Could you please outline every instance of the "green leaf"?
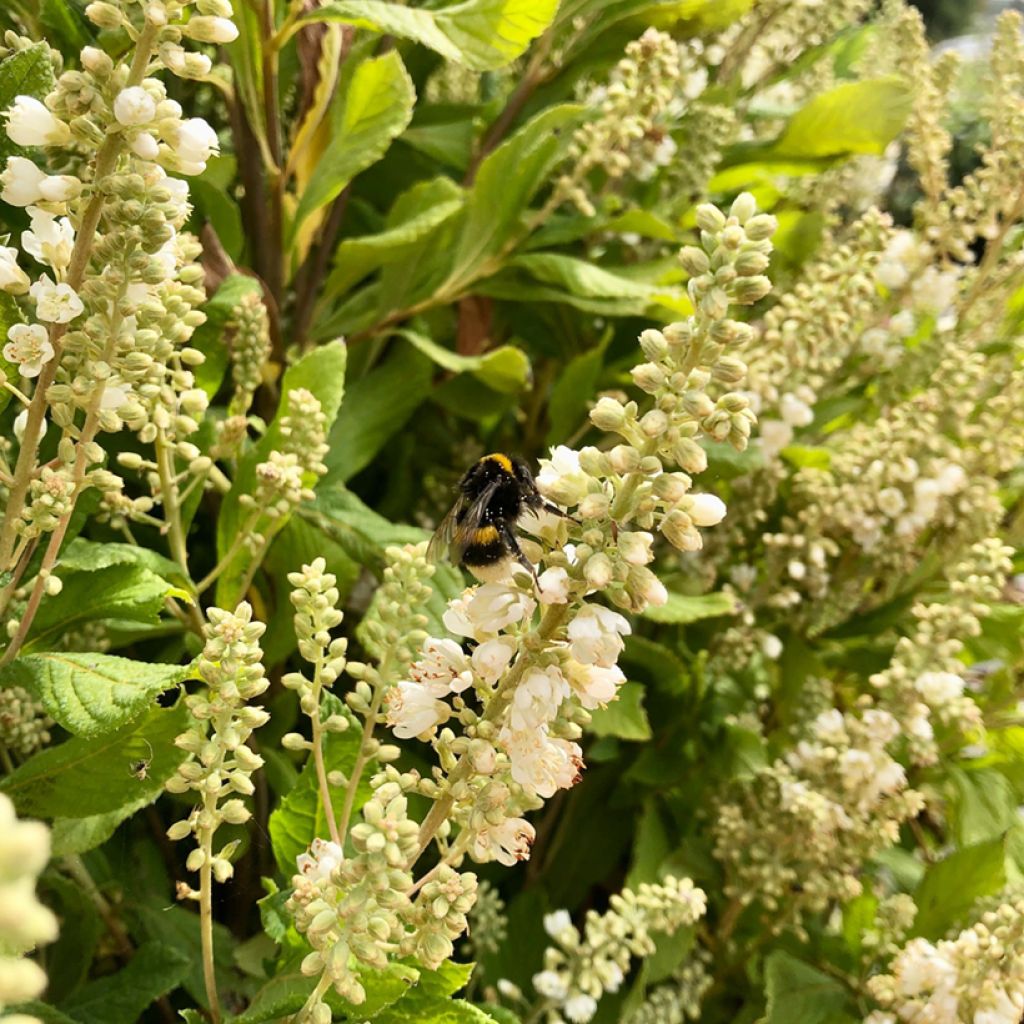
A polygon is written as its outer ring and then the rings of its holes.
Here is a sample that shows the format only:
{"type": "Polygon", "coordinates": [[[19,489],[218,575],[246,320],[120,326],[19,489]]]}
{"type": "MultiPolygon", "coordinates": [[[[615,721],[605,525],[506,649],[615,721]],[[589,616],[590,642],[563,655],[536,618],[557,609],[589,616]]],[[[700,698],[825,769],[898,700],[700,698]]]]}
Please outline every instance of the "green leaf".
{"type": "Polygon", "coordinates": [[[427,395],[432,377],[431,361],[414,349],[404,346],[364,377],[350,384],[347,397],[331,433],[330,450],[325,460],[329,470],[323,484],[345,482],[369,464],[393,435],[402,429],[427,395]]]}
{"type": "Polygon", "coordinates": [[[737,614],[738,608],[735,596],[727,592],[712,593],[703,595],[685,595],[669,591],[668,599],[663,606],[649,606],[643,613],[644,617],[656,622],[678,624],[686,624],[714,617],[737,614]]]}
{"type": "Polygon", "coordinates": [[[897,75],[845,83],[817,95],[791,118],[779,140],[772,147],[772,155],[797,158],[830,156],[850,153],[865,154],[880,154],[902,129],[911,108],[911,93],[909,84],[897,75]]]}
{"type": "Polygon", "coordinates": [[[417,983],[399,1000],[382,1013],[374,1017],[374,1024],[487,1024],[489,1018],[470,1004],[461,1000],[452,1000],[451,996],[469,983],[474,964],[457,964],[447,960],[437,971],[423,971],[417,983]]]}
{"type": "Polygon", "coordinates": [[[530,377],[530,365],[528,357],[521,349],[511,345],[505,345],[481,355],[469,356],[461,354],[438,344],[423,334],[409,330],[397,332],[417,349],[440,366],[456,374],[470,373],[498,392],[507,393],[517,392],[524,387],[530,377]]]}
{"type": "Polygon", "coordinates": [[[589,402],[593,399],[604,367],[604,354],[613,335],[610,331],[599,344],[571,359],[559,375],[552,388],[548,411],[550,425],[546,442],[550,445],[564,442],[584,420],[589,402]]]}
{"type": "Polygon", "coordinates": [[[649,796],[644,802],[634,841],[632,861],[624,886],[635,889],[640,883],[649,883],[659,881],[658,869],[667,856],[672,852],[672,847],[659,806],[658,799],[649,796]]]}
{"type": "MultiPolygon", "coordinates": [[[[320,401],[328,432],[338,413],[345,387],[344,380],[347,350],[343,342],[335,341],[313,349],[285,372],[281,385],[281,399],[276,416],[262,438],[239,462],[232,488],[223,500],[217,522],[217,549],[219,558],[223,558],[235,542],[238,532],[244,525],[239,498],[254,491],[256,483],[256,466],[267,458],[271,450],[280,448],[282,423],[290,411],[289,393],[293,390],[306,388],[320,401]]],[[[236,554],[217,582],[216,603],[222,607],[234,607],[241,598],[240,588],[251,558],[249,553],[242,551],[236,554]]]]}
{"type": "Polygon", "coordinates": [[[335,198],[356,175],[381,159],[391,143],[409,125],[415,100],[415,89],[396,50],[379,57],[366,60],[356,69],[343,96],[340,120],[336,132],[319,160],[315,171],[300,199],[291,228],[292,238],[307,216],[335,198]]]}
{"type": "MultiPolygon", "coordinates": [[[[41,100],[54,88],[55,82],[50,56],[50,47],[44,42],[40,42],[21,50],[14,52],[0,63],[0,111],[6,112],[20,94],[41,100]]],[[[8,156],[27,153],[25,149],[13,143],[4,131],[0,136],[0,165],[4,164],[8,156]]]]}
{"type": "Polygon", "coordinates": [[[89,23],[82,13],[80,8],[69,0],[42,0],[39,15],[41,25],[48,30],[48,38],[57,46],[56,39],[68,49],[78,51],[93,41],[89,23]]]}
{"type": "Polygon", "coordinates": [[[42,1021],[42,1024],[82,1024],[54,1007],[33,1000],[18,1005],[16,1008],[19,1012],[42,1021]]]}
{"type": "MultiPolygon", "coordinates": [[[[311,756],[300,774],[298,782],[269,818],[269,831],[274,854],[281,871],[289,878],[296,871],[296,858],[307,851],[313,839],[329,837],[330,831],[320,794],[315,765],[311,756]]],[[[351,723],[347,732],[326,734],[323,741],[326,772],[341,771],[348,777],[357,759],[361,743],[361,730],[358,723],[337,698],[327,695],[322,706],[322,717],[332,714],[344,715],[351,723]]],[[[369,781],[365,773],[359,784],[353,810],[358,811],[369,795],[369,781]]],[[[345,791],[334,789],[334,814],[340,814],[345,791]]]]}
{"type": "Polygon", "coordinates": [[[392,262],[408,254],[417,244],[461,210],[464,202],[464,191],[448,178],[441,177],[418,183],[396,199],[389,213],[384,230],[378,233],[343,240],[336,250],[333,270],[324,286],[325,296],[331,297],[343,294],[355,283],[383,264],[392,262]]]}
{"type": "Polygon", "coordinates": [[[466,283],[498,268],[501,263],[489,264],[513,238],[523,213],[538,190],[546,180],[550,170],[563,154],[583,107],[565,104],[549,108],[531,120],[490,154],[481,164],[467,199],[464,224],[456,252],[448,288],[456,292],[466,283]]]}
{"type": "MultiPolygon", "coordinates": [[[[345,1020],[376,1020],[381,1011],[402,999],[420,976],[420,972],[410,965],[392,962],[383,971],[359,970],[359,978],[366,991],[366,1001],[357,1007],[342,999],[330,989],[325,1000],[336,1014],[341,1014],[345,1020]]],[[[289,1017],[300,1009],[316,985],[316,979],[303,975],[297,971],[286,971],[275,976],[259,991],[246,1011],[232,1020],[232,1024],[263,1024],[289,1017]]]]}
{"type": "Polygon", "coordinates": [[[117,619],[132,622],[157,623],[168,596],[175,596],[190,599],[189,595],[160,576],[141,566],[121,563],[89,572],[72,572],[62,578],[63,586],[59,594],[43,600],[24,649],[28,652],[47,648],[59,637],[86,622],[102,619],[117,619]]]}
{"type": "Polygon", "coordinates": [[[93,981],[67,1000],[62,1007],[83,1024],[119,1024],[138,1019],[149,1004],[176,988],[188,970],[188,961],[180,952],[165,944],[153,942],[140,947],[126,967],[115,974],[93,981]]]}
{"type": "Polygon", "coordinates": [[[375,0],[336,0],[302,19],[299,24],[315,21],[338,21],[416,42],[433,50],[445,58],[482,71],[496,69],[509,63],[524,52],[530,41],[546,29],[553,19],[559,0],[472,0],[437,11],[428,11],[375,0]]]}
{"type": "Polygon", "coordinates": [[[86,980],[100,936],[105,932],[105,927],[95,904],[88,893],[77,883],[56,872],[47,872],[42,881],[46,904],[57,914],[60,924],[57,941],[47,947],[47,998],[60,1003],[86,980]]]}
{"type": "Polygon", "coordinates": [[[190,345],[203,353],[207,360],[195,369],[196,386],[202,388],[211,399],[221,387],[230,359],[229,347],[223,335],[237,305],[244,296],[251,293],[262,294],[262,288],[257,278],[241,274],[229,274],[201,309],[208,319],[194,332],[190,345]]]}
{"type": "Polygon", "coordinates": [[[845,1024],[856,1020],[854,1006],[849,992],[839,981],[781,950],[776,950],[769,955],[765,962],[765,975],[767,1006],[764,1024],[845,1024]]]}
{"type": "Polygon", "coordinates": [[[511,258],[506,265],[511,268],[524,270],[537,280],[564,288],[569,294],[585,298],[628,298],[650,300],[655,291],[651,286],[631,279],[587,261],[558,253],[539,252],[522,254],[511,258]]]}
{"type": "Polygon", "coordinates": [[[81,818],[56,818],[51,831],[52,845],[52,853],[55,858],[68,855],[85,853],[105,843],[114,833],[119,825],[145,806],[152,802],[153,797],[142,797],[137,800],[129,802],[113,811],[81,818]]]}
{"type": "Polygon", "coordinates": [[[125,543],[100,543],[76,536],[61,552],[58,563],[58,569],[68,572],[90,572],[116,565],[136,565],[184,588],[190,583],[176,563],[153,550],[125,543]]]}
{"type": "Polygon", "coordinates": [[[690,684],[690,673],[687,666],[673,649],[666,645],[647,638],[633,635],[628,637],[622,659],[624,664],[639,667],[647,678],[662,691],[679,697],[686,693],[690,684]]]}
{"type": "Polygon", "coordinates": [[[106,654],[48,652],[20,656],[0,671],[0,686],[21,686],[38,699],[51,717],[73,735],[91,737],[106,735],[139,717],[152,703],[154,697],[190,676],[190,666],[144,663],[106,654]]]}
{"type": "Polygon", "coordinates": [[[978,899],[999,892],[1006,883],[1006,840],[998,839],[962,848],[928,867],[920,884],[913,895],[918,907],[912,934],[932,940],[940,939],[948,930],[964,922],[978,899]]]}
{"type": "Polygon", "coordinates": [[[187,728],[188,712],[182,701],[173,709],[154,708],[142,720],[102,737],[88,739],[75,737],[59,745],[41,750],[0,781],[0,791],[8,794],[21,816],[51,818],[83,818],[110,813],[141,800],[152,802],[162,793],[164,784],[185,758],[185,752],[174,745],[174,739],[187,728]],[[141,780],[132,774],[132,765],[139,760],[149,761],[147,777],[141,780]]]}
{"type": "Polygon", "coordinates": [[[1004,774],[994,769],[962,770],[954,767],[950,769],[950,777],[955,793],[955,832],[958,843],[962,846],[969,846],[1001,837],[1018,822],[1018,800],[1013,786],[1004,774]]]}
{"type": "Polygon", "coordinates": [[[640,683],[627,682],[620,687],[617,698],[603,708],[599,708],[591,712],[592,718],[589,728],[598,737],[611,736],[626,740],[641,742],[651,739],[652,731],[643,705],[644,688],[640,683]]]}

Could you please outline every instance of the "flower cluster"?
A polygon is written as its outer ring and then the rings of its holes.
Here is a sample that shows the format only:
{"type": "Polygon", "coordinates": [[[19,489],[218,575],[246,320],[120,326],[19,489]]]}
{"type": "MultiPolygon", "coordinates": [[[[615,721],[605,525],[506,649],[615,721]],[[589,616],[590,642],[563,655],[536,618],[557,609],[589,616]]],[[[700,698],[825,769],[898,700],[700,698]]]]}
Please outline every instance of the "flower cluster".
{"type": "Polygon", "coordinates": [[[862,891],[860,876],[863,863],[898,840],[900,824],[916,815],[924,805],[921,795],[907,788],[905,770],[886,750],[899,737],[899,724],[888,712],[868,707],[858,714],[829,709],[812,721],[808,736],[790,752],[739,785],[736,798],[719,806],[714,827],[716,857],[727,867],[726,894],[745,905],[758,902],[777,932],[789,927],[802,932],[801,917],[808,912],[820,912],[833,901],[847,902],[862,891]]]}
{"type": "Polygon", "coordinates": [[[264,762],[246,743],[254,730],[269,721],[268,711],[248,703],[265,692],[270,684],[264,674],[259,640],[266,628],[262,623],[252,620],[252,608],[244,602],[231,612],[211,607],[208,612],[209,623],[204,627],[206,643],[196,669],[208,689],[185,697],[193,722],[174,742],[189,755],[165,786],[172,793],[196,792],[201,798],[187,818],[172,825],[167,834],[173,841],[195,835],[198,845],[189,855],[185,866],[200,873],[200,891],[195,891],[183,883],[178,884],[180,897],[209,900],[211,877],[225,883],[233,874],[231,860],[239,841],[234,840],[214,852],[214,834],[222,824],[244,824],[252,816],[243,798],[253,794],[252,775],[264,762]]]}
{"type": "MultiPolygon", "coordinates": [[[[50,832],[42,822],[18,821],[10,798],[0,793],[0,1015],[7,1007],[39,997],[47,984],[46,974],[38,964],[22,958],[23,954],[57,938],[58,922],[53,913],[38,901],[35,891],[36,882],[50,858],[50,832]]],[[[20,1014],[0,1017],[10,1024],[41,1024],[36,1018],[20,1014]]]]}
{"type": "Polygon", "coordinates": [[[672,160],[677,148],[665,122],[681,79],[679,47],[670,35],[649,28],[639,39],[627,44],[626,54],[613,71],[607,85],[593,91],[587,102],[597,108],[597,116],[576,130],[568,155],[574,161],[572,169],[555,182],[555,190],[549,205],[552,209],[569,200],[586,216],[594,216],[596,211],[589,194],[588,179],[598,168],[611,180],[619,179],[630,173],[643,175],[647,167],[664,165],[672,160]]]}
{"type": "Polygon", "coordinates": [[[251,406],[254,394],[263,381],[263,373],[271,353],[271,343],[268,313],[261,296],[255,292],[247,292],[234,309],[232,319],[234,330],[231,345],[231,362],[234,393],[229,404],[229,418],[235,416],[245,416],[251,406]]]}
{"type": "Polygon", "coordinates": [[[960,932],[954,939],[933,943],[923,938],[912,939],[893,959],[888,973],[870,978],[867,986],[877,1001],[890,1012],[874,1011],[864,1024],[957,1024],[965,1020],[977,1024],[1018,1024],[1024,1011],[1024,903],[1004,903],[982,916],[981,920],[960,932]]]}
{"type": "Polygon", "coordinates": [[[688,879],[679,879],[669,876],[660,884],[641,883],[635,890],[627,889],[611,897],[610,907],[604,914],[588,911],[582,933],[573,925],[567,911],[559,910],[545,916],[545,928],[555,944],[545,949],[543,968],[533,979],[535,989],[544,999],[544,1019],[551,1024],[587,1024],[597,1012],[598,1003],[605,992],[615,993],[624,981],[632,957],[647,957],[656,949],[652,933],[673,934],[681,928],[692,925],[703,916],[706,908],[705,894],[688,879]]]}
{"type": "Polygon", "coordinates": [[[710,969],[712,958],[710,953],[697,947],[672,974],[667,983],[659,985],[649,992],[643,1003],[625,1018],[624,1024],[684,1024],[688,1020],[699,1020],[701,1015],[701,1003],[713,984],[713,977],[710,969]]]}
{"type": "Polygon", "coordinates": [[[19,686],[0,687],[0,747],[22,759],[50,742],[50,727],[54,724],[39,702],[35,701],[29,693],[19,686]]]}

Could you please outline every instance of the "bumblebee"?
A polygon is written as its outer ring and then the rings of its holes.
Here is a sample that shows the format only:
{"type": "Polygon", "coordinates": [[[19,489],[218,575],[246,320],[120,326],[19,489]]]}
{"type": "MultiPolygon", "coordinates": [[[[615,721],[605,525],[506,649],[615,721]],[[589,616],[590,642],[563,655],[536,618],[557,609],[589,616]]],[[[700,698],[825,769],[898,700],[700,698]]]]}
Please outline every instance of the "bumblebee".
{"type": "Polygon", "coordinates": [[[458,486],[458,497],[436,531],[428,548],[428,558],[446,554],[452,562],[463,566],[482,582],[507,580],[512,561],[522,566],[536,579],[536,571],[519,546],[515,532],[516,523],[524,513],[545,510],[561,517],[575,521],[572,517],[543,498],[525,461],[500,453],[492,453],[481,458],[464,474],[458,486]]]}

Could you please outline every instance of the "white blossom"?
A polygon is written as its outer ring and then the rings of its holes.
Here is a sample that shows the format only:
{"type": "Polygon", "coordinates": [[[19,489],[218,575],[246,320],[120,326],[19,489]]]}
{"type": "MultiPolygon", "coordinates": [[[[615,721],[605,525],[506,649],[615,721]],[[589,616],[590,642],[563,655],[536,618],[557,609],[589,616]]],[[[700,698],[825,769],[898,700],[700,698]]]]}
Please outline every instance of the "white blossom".
{"type": "Polygon", "coordinates": [[[47,264],[57,270],[63,269],[70,261],[75,239],[75,231],[68,217],[57,218],[52,214],[31,205],[27,210],[31,221],[30,229],[22,233],[22,247],[40,263],[47,264]]]}
{"type": "Polygon", "coordinates": [[[567,507],[576,505],[589,492],[590,476],[580,468],[580,453],[565,446],[557,446],[552,449],[550,459],[540,459],[540,469],[536,478],[537,487],[548,499],[567,507]]]}
{"type": "Polygon", "coordinates": [[[474,836],[472,853],[475,860],[482,862],[494,860],[505,866],[511,867],[519,861],[528,859],[531,846],[535,838],[535,831],[532,825],[525,819],[515,817],[506,819],[496,826],[488,825],[476,832],[474,836]]]}
{"type": "Polygon", "coordinates": [[[31,281],[28,276],[17,263],[18,250],[14,248],[0,245],[0,290],[15,294],[21,294],[27,291],[31,281]]]}
{"type": "Polygon", "coordinates": [[[340,846],[336,842],[315,838],[312,843],[308,852],[297,856],[297,873],[314,882],[326,880],[331,874],[344,860],[344,855],[340,846]]]}
{"type": "Polygon", "coordinates": [[[725,504],[717,495],[707,494],[694,494],[689,497],[689,503],[686,510],[696,526],[707,527],[716,525],[724,519],[727,509],[725,504]]]}
{"type": "Polygon", "coordinates": [[[559,567],[551,567],[539,575],[537,582],[538,596],[541,604],[566,604],[569,598],[569,586],[570,580],[566,569],[559,567]]]}
{"type": "Polygon", "coordinates": [[[446,691],[460,693],[472,685],[473,679],[469,658],[458,643],[450,639],[440,639],[428,637],[424,642],[419,659],[410,666],[409,675],[414,681],[424,684],[439,684],[446,691]]]}
{"type": "Polygon", "coordinates": [[[622,636],[631,634],[631,627],[628,621],[620,614],[602,606],[586,603],[568,626],[571,656],[583,664],[598,665],[608,668],[614,666],[624,646],[622,636]]]}
{"type": "Polygon", "coordinates": [[[563,700],[569,696],[569,686],[560,670],[553,665],[544,669],[536,667],[527,672],[514,691],[510,708],[509,719],[512,729],[517,731],[543,728],[546,724],[554,719],[563,700]]]}
{"type": "Polygon", "coordinates": [[[508,637],[498,637],[485,641],[477,646],[471,656],[472,667],[482,680],[491,685],[497,681],[506,669],[517,649],[515,641],[508,637]]]}
{"type": "Polygon", "coordinates": [[[430,732],[450,716],[450,707],[438,698],[446,692],[446,687],[439,685],[428,685],[407,681],[401,681],[388,690],[385,700],[387,705],[386,720],[397,738],[408,739],[430,732]]]}
{"type": "Polygon", "coordinates": [[[489,583],[481,586],[468,588],[461,597],[452,601],[443,616],[444,625],[450,632],[480,640],[532,615],[536,602],[526,593],[512,586],[502,583],[489,583]]]}
{"type": "Polygon", "coordinates": [[[219,151],[219,142],[216,134],[207,122],[201,118],[191,118],[181,122],[171,145],[185,174],[201,174],[208,160],[219,151]]]}
{"type": "Polygon", "coordinates": [[[615,699],[619,688],[625,681],[625,675],[618,666],[604,667],[593,664],[583,664],[570,658],[565,665],[565,672],[570,686],[578,698],[581,705],[588,710],[604,706],[615,699]]]}
{"type": "Polygon", "coordinates": [[[9,138],[17,145],[26,147],[43,146],[61,146],[70,141],[71,133],[68,125],[56,117],[38,99],[19,94],[7,114],[6,132],[9,138]]]}
{"type": "Polygon", "coordinates": [[[45,363],[54,357],[54,349],[50,341],[47,329],[40,324],[16,324],[8,329],[8,341],[3,350],[4,358],[10,362],[18,365],[20,374],[27,378],[38,377],[45,363]]]}
{"type": "Polygon", "coordinates": [[[56,284],[45,274],[31,286],[30,293],[36,304],[36,312],[39,319],[46,322],[59,323],[67,323],[79,316],[84,310],[84,305],[74,289],[66,283],[56,284]]]}
{"type": "Polygon", "coordinates": [[[141,86],[131,86],[120,91],[113,101],[113,112],[116,119],[121,125],[132,127],[146,124],[152,121],[156,115],[156,103],[148,91],[141,86]]]}
{"type": "Polygon", "coordinates": [[[581,749],[577,744],[560,738],[550,738],[545,728],[517,732],[504,727],[499,738],[509,755],[513,780],[541,797],[550,798],[559,788],[570,788],[578,781],[583,765],[581,749]]]}

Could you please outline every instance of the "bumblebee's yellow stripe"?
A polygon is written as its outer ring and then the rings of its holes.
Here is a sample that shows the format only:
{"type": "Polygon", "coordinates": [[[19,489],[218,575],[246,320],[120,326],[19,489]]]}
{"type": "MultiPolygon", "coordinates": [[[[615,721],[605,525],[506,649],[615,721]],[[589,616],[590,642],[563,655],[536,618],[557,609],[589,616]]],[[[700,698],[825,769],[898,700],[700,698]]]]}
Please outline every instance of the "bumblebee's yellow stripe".
{"type": "Polygon", "coordinates": [[[475,530],[472,535],[472,544],[484,545],[496,542],[499,538],[499,531],[493,526],[489,525],[475,530]]]}
{"type": "Polygon", "coordinates": [[[497,462],[507,473],[512,474],[513,470],[512,462],[506,454],[498,453],[494,453],[483,456],[484,460],[489,460],[497,462]]]}

